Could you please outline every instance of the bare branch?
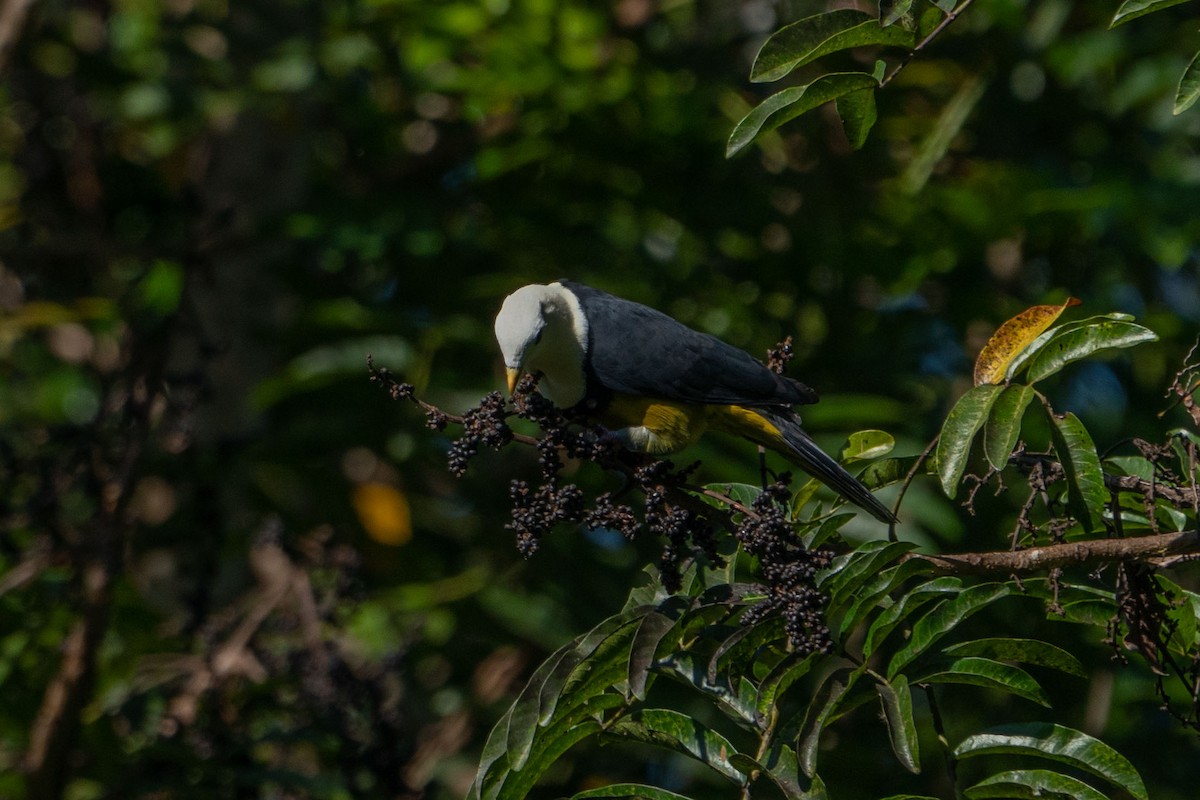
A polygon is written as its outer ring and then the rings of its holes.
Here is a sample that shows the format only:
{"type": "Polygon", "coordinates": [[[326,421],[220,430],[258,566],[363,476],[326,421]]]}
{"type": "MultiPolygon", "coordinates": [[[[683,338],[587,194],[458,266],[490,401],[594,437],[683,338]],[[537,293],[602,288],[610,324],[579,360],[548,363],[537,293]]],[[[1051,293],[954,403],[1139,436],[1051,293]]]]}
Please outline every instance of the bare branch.
{"type": "Polygon", "coordinates": [[[1152,563],[1159,559],[1200,553],[1200,531],[1185,531],[1122,539],[1098,539],[1051,545],[1016,551],[982,552],[954,554],[911,554],[906,557],[924,560],[934,565],[936,571],[945,574],[1000,575],[1040,573],[1055,568],[1117,562],[1139,562],[1152,563]]]}

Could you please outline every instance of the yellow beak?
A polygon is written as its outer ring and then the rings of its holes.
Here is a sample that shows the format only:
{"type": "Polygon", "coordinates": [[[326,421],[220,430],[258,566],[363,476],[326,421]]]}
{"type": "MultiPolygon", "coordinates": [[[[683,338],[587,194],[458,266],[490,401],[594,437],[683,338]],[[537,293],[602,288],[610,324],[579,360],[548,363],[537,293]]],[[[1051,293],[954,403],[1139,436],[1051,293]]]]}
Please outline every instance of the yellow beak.
{"type": "Polygon", "coordinates": [[[519,369],[511,368],[506,368],[507,388],[511,396],[514,392],[521,375],[521,371],[519,369]]]}

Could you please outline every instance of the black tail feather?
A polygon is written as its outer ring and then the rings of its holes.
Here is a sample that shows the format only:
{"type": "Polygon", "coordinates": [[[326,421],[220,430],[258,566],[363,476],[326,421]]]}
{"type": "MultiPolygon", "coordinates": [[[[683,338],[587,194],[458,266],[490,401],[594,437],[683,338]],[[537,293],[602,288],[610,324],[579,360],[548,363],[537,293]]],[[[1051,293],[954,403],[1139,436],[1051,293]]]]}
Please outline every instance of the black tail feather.
{"type": "Polygon", "coordinates": [[[778,428],[790,452],[786,453],[795,464],[849,501],[863,509],[882,522],[891,524],[899,521],[894,514],[875,497],[866,487],[819,447],[801,427],[797,418],[792,414],[765,413],[760,410],[763,415],[778,428]]]}

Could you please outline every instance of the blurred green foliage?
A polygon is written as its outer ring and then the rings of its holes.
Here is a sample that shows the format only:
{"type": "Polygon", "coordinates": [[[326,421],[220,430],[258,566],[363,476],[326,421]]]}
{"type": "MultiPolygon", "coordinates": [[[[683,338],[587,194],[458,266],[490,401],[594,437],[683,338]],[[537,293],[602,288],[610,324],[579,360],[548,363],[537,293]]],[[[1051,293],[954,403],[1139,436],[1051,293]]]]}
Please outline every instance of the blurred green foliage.
{"type": "MultiPolygon", "coordinates": [[[[756,47],[774,27],[826,8],[823,2],[686,2],[547,0],[261,2],[124,0],[11,4],[0,110],[0,796],[28,797],[21,771],[73,629],[99,631],[93,680],[83,676],[55,777],[68,797],[328,797],[461,796],[470,780],[485,733],[541,656],[614,611],[657,546],[564,530],[523,563],[505,530],[508,479],[534,470],[532,459],[482,457],[462,482],[444,472],[445,439],[367,382],[366,354],[412,381],[422,397],[459,411],[501,383],[489,322],[502,297],[520,284],[569,276],[642,301],[757,353],[790,333],[798,344],[792,371],[826,395],[805,420],[831,446],[857,427],[889,428],[905,452],[919,452],[968,382],[969,363],[993,325],[1032,303],[1079,296],[1092,312],[1130,311],[1163,338],[1135,357],[1055,376],[1056,407],[1078,413],[1101,448],[1158,429],[1162,392],[1194,337],[1200,315],[1197,114],[1171,115],[1177,84],[1198,43],[1189,4],[1107,30],[1111,4],[1008,0],[978,3],[878,95],[879,123],[855,154],[829,107],[765,135],[738,161],[722,157],[731,126],[767,93],[746,79],[756,47]],[[392,539],[373,540],[371,514],[392,514],[392,539]],[[94,592],[83,579],[92,562],[112,581],[94,592]]],[[[1106,648],[1090,641],[1091,690],[1055,697],[1142,769],[1154,798],[1191,797],[1196,743],[1163,715],[1145,678],[1108,666],[1106,648]]],[[[924,483],[909,493],[900,536],[934,548],[1003,548],[1016,500],[982,497],[971,519],[924,483]]],[[[716,440],[698,449],[708,480],[755,480],[756,457],[738,443],[716,440]]],[[[574,789],[623,775],[620,752],[582,751],[557,781],[574,789]]],[[[829,769],[862,774],[883,740],[838,748],[829,769]]],[[[833,56],[866,70],[873,52],[833,56]]],[[[677,760],[656,767],[687,783],[677,760]]],[[[885,791],[863,780],[862,798],[885,791]]]]}

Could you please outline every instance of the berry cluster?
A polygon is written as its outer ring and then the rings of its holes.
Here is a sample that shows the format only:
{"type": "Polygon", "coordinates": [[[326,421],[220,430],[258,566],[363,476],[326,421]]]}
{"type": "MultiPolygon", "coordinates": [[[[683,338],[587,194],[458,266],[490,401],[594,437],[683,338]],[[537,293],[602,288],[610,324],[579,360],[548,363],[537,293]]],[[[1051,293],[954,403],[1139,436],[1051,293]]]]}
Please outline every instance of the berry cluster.
{"type": "Polygon", "coordinates": [[[778,374],[783,374],[787,364],[790,362],[794,355],[793,340],[791,336],[789,336],[768,350],[766,365],[769,369],[778,374]]]}
{"type": "Polygon", "coordinates": [[[804,547],[789,521],[786,513],[790,475],[785,472],[776,483],[766,488],[751,505],[755,516],[747,516],[735,531],[735,535],[748,553],[758,558],[762,575],[767,587],[767,596],[743,615],[743,624],[753,624],[775,613],[783,617],[788,638],[798,651],[828,653],[834,645],[825,614],[826,597],[815,587],[815,577],[818,571],[829,564],[833,552],[826,550],[810,550],[804,547]]]}
{"type": "MultiPolygon", "coordinates": [[[[832,557],[828,550],[806,550],[786,514],[790,477],[787,473],[761,493],[735,527],[722,514],[701,504],[689,490],[688,481],[700,462],[677,469],[673,463],[621,449],[610,432],[588,426],[583,414],[559,409],[537,391],[537,376],[525,376],[515,389],[511,412],[499,391],[487,395],[477,407],[456,418],[414,397],[411,385],[395,382],[386,370],[371,368],[371,376],[396,398],[410,400],[425,409],[429,427],[442,431],[450,421],[462,425],[463,433],[449,448],[449,470],[460,477],[481,446],[500,449],[515,439],[537,446],[540,476],[536,484],[518,479],[510,484],[511,518],[506,527],[515,533],[518,551],[527,558],[536,552],[543,536],[559,523],[582,524],[591,529],[615,529],[631,540],[644,528],[665,542],[659,565],[664,587],[673,592],[681,588],[682,563],[696,553],[715,565],[723,562],[717,551],[717,526],[730,527],[743,548],[758,560],[767,595],[743,615],[743,624],[754,624],[774,614],[782,615],[790,641],[803,652],[829,652],[833,643],[824,615],[826,599],[815,587],[814,576],[832,557]],[[629,482],[620,492],[602,494],[588,507],[584,493],[577,485],[560,480],[565,458],[591,461],[624,474],[629,482]],[[514,434],[506,420],[511,414],[535,423],[542,431],[539,439],[514,434]],[[617,499],[632,488],[640,491],[646,500],[641,514],[617,499]]],[[[768,366],[780,373],[793,354],[790,337],[768,352],[768,366]]]]}
{"type": "Polygon", "coordinates": [[[699,461],[676,471],[671,461],[653,461],[635,471],[635,480],[645,497],[644,519],[649,532],[665,540],[664,549],[660,559],[660,572],[663,585],[671,592],[677,592],[681,586],[681,562],[698,549],[711,564],[721,564],[722,560],[717,552],[715,532],[707,514],[668,500],[668,490],[683,485],[691,474],[700,466],[699,461]]]}
{"type": "Polygon", "coordinates": [[[492,392],[485,397],[478,406],[465,413],[462,418],[463,434],[451,445],[448,455],[449,472],[457,477],[461,477],[465,472],[471,458],[477,454],[481,445],[496,449],[502,448],[512,440],[514,434],[506,422],[507,414],[505,400],[501,392],[492,392]]]}

